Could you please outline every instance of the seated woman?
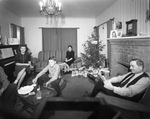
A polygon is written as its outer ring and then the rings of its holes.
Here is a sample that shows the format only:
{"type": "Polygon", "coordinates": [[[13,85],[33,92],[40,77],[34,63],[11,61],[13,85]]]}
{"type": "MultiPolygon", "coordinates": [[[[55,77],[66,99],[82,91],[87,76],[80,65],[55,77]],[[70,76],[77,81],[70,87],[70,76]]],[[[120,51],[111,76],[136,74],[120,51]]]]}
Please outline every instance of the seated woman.
{"type": "Polygon", "coordinates": [[[57,93],[57,96],[60,96],[61,94],[61,90],[59,84],[61,80],[60,68],[59,64],[56,63],[56,61],[55,57],[50,57],[49,59],[49,63],[42,71],[37,74],[37,76],[33,79],[33,83],[36,83],[36,81],[38,85],[43,86],[44,82],[47,88],[49,85],[50,84],[52,88],[54,88],[57,93]],[[49,74],[47,74],[49,75],[45,74],[48,70],[49,74]]]}
{"type": "Polygon", "coordinates": [[[30,72],[30,70],[33,66],[31,64],[31,53],[28,52],[28,48],[26,44],[22,44],[18,47],[18,51],[16,56],[15,59],[16,64],[15,69],[14,76],[16,77],[19,71],[23,69],[24,68],[28,69],[27,70],[27,74],[31,73],[30,72]]]}
{"type": "Polygon", "coordinates": [[[72,46],[70,44],[68,47],[68,51],[66,52],[66,56],[65,63],[66,63],[70,66],[74,61],[75,60],[74,56],[74,52],[72,46]]]}

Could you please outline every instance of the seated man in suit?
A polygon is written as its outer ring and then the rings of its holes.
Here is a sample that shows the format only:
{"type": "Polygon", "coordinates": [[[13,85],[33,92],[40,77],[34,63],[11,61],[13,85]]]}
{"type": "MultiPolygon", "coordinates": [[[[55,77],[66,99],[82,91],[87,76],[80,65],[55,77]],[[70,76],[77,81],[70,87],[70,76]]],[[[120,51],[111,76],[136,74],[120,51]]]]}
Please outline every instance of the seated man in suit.
{"type": "Polygon", "coordinates": [[[16,80],[12,83],[9,82],[7,76],[4,71],[2,67],[0,65],[0,103],[1,105],[5,105],[5,107],[9,107],[7,108],[13,107],[16,101],[17,97],[16,95],[17,91],[17,84],[23,72],[25,72],[25,68],[20,71],[17,76],[16,80]]]}
{"type": "Polygon", "coordinates": [[[132,71],[124,75],[116,77],[110,78],[112,79],[105,80],[104,77],[101,77],[103,81],[98,81],[95,86],[92,92],[91,97],[95,97],[99,92],[101,92],[105,94],[118,97],[129,100],[136,102],[138,102],[140,100],[144,93],[146,88],[150,85],[150,81],[149,77],[144,71],[144,62],[139,59],[132,59],[130,62],[130,70],[132,71]]]}

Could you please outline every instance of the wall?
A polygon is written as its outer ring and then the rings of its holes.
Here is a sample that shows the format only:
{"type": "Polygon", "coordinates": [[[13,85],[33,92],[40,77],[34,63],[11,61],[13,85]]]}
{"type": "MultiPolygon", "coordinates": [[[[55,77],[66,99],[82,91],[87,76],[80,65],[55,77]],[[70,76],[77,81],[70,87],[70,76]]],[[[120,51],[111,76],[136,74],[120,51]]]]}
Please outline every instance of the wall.
{"type": "MultiPolygon", "coordinates": [[[[48,25],[46,25],[46,18],[44,17],[40,18],[22,18],[22,24],[25,28],[25,40],[28,46],[31,50],[34,57],[37,57],[38,53],[38,52],[42,50],[42,30],[38,27],[51,27],[48,25]]],[[[78,47],[78,56],[80,56],[80,53],[83,52],[83,48],[82,44],[88,39],[88,36],[90,36],[92,31],[93,31],[93,27],[95,26],[95,19],[93,18],[66,18],[65,21],[65,26],[62,27],[78,27],[78,42],[77,40],[78,47]]],[[[67,47],[66,45],[66,49],[67,51],[67,47]]]]}
{"type": "Polygon", "coordinates": [[[129,71],[128,70],[126,67],[122,66],[124,65],[126,66],[130,66],[129,65],[130,60],[134,58],[138,58],[142,60],[145,64],[145,71],[150,72],[150,54],[149,56],[150,50],[150,37],[148,36],[145,37],[143,36],[136,37],[138,36],[134,37],[125,37],[114,39],[109,39],[110,43],[110,62],[111,76],[115,76],[119,74],[123,74],[129,71]],[[119,63],[123,64],[123,65],[119,65],[121,64],[119,63]]]}
{"type": "Polygon", "coordinates": [[[5,9],[4,7],[0,5],[0,21],[1,33],[3,42],[5,41],[3,40],[10,37],[9,28],[10,23],[13,23],[17,25],[21,26],[21,17],[18,16],[5,9]]]}
{"type": "Polygon", "coordinates": [[[148,8],[148,6],[147,1],[149,0],[115,0],[117,1],[113,3],[115,4],[113,4],[101,14],[97,17],[96,21],[96,25],[102,24],[103,23],[107,21],[112,18],[116,18],[118,20],[122,22],[123,27],[122,32],[123,30],[123,34],[126,34],[126,21],[130,21],[132,19],[138,19],[137,28],[137,33],[141,32],[145,35],[150,35],[150,21],[146,22],[145,23],[146,15],[146,11],[148,8]]]}

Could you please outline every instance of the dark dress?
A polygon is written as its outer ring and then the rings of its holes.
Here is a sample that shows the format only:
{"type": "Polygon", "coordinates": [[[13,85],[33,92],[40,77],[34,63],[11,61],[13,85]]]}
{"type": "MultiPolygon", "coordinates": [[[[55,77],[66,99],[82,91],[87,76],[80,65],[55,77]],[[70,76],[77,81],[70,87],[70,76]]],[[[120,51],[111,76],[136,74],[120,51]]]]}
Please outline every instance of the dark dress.
{"type": "Polygon", "coordinates": [[[72,58],[73,59],[67,62],[66,63],[70,66],[74,61],[75,60],[74,55],[74,51],[67,51],[66,54],[66,58],[68,59],[72,58]]]}
{"type": "MultiPolygon", "coordinates": [[[[29,63],[27,62],[31,61],[31,54],[30,54],[26,52],[23,56],[19,51],[15,57],[15,62],[18,63],[29,63]]],[[[20,71],[24,68],[26,68],[27,74],[31,73],[30,72],[30,67],[25,65],[20,66],[16,65],[15,68],[14,76],[16,77],[19,72],[20,71]]]]}
{"type": "Polygon", "coordinates": [[[28,61],[31,61],[31,55],[28,53],[26,52],[23,56],[19,51],[15,58],[16,64],[17,62],[20,63],[28,63],[28,61]]]}

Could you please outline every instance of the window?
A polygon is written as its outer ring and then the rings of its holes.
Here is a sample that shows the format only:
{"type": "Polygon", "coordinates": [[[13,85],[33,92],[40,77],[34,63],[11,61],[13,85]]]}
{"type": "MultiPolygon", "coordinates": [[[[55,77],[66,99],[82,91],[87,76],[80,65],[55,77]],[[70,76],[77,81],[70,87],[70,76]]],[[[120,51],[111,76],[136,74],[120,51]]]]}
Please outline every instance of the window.
{"type": "Polygon", "coordinates": [[[24,43],[25,43],[24,34],[24,28],[22,27],[11,23],[10,26],[10,38],[18,38],[19,39],[21,44],[24,43]]]}

